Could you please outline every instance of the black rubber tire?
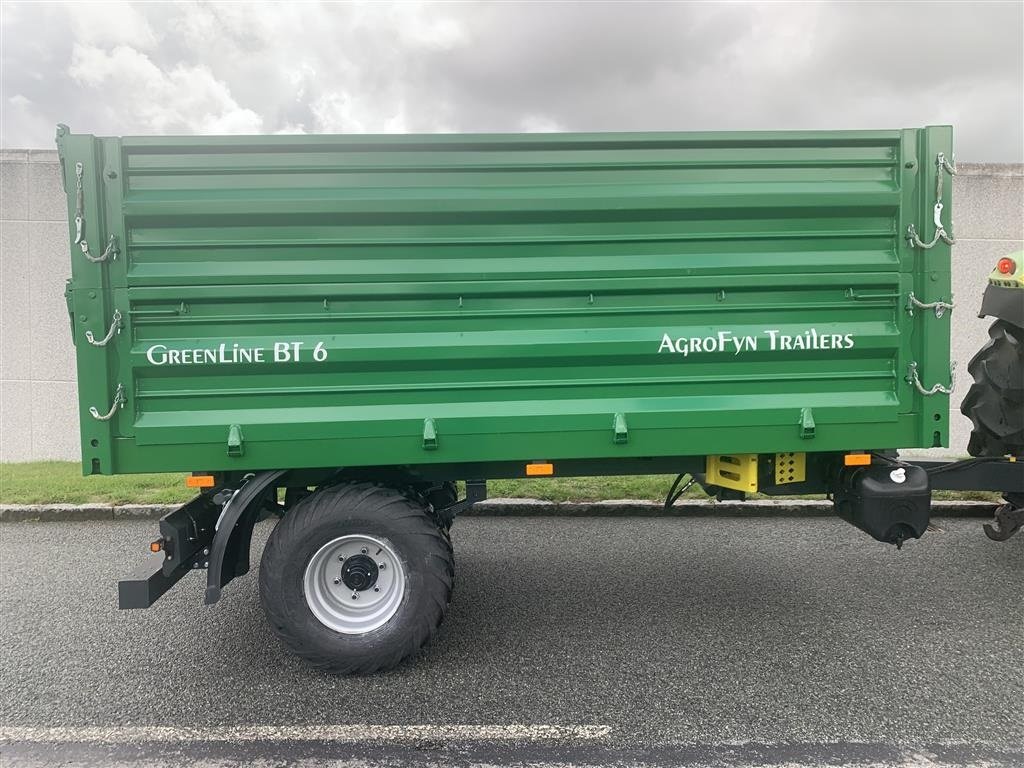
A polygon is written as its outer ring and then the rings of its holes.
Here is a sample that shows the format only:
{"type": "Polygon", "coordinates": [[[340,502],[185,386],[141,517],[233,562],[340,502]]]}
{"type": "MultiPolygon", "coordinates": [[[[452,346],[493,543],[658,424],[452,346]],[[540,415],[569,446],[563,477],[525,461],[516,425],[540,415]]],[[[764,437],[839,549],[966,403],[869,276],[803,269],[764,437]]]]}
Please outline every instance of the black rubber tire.
{"type": "Polygon", "coordinates": [[[310,662],[315,667],[334,674],[364,674],[392,668],[427,644],[441,624],[451,598],[454,578],[454,564],[451,543],[429,516],[426,508],[395,490],[368,483],[353,483],[324,488],[297,503],[272,532],[263,554],[259,578],[261,601],[271,630],[293,652],[310,662]],[[387,539],[396,550],[406,571],[405,593],[396,614],[381,628],[361,634],[340,634],[321,623],[308,608],[303,589],[303,576],[308,562],[324,543],[346,534],[373,535],[387,539]]]}
{"type": "Polygon", "coordinates": [[[961,411],[974,424],[967,451],[973,456],[1024,455],[1024,330],[1002,320],[996,320],[989,329],[990,340],[970,361],[968,369],[975,380],[961,406],[961,411]]]}

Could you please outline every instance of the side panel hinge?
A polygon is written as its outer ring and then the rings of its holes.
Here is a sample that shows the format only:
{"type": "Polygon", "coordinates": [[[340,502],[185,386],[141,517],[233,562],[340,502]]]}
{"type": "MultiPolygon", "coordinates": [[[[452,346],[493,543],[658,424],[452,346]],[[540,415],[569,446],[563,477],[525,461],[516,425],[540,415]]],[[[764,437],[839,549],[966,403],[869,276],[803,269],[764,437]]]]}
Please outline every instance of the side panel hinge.
{"type": "Polygon", "coordinates": [[[613,420],[614,438],[614,443],[619,444],[624,444],[628,442],[628,430],[624,414],[620,413],[616,413],[613,420]]]}
{"type": "Polygon", "coordinates": [[[227,440],[227,455],[231,457],[240,457],[244,455],[244,448],[242,431],[240,425],[236,424],[232,424],[229,428],[229,432],[227,440]]]}
{"type": "Polygon", "coordinates": [[[802,439],[814,439],[816,432],[816,426],[811,407],[804,407],[801,411],[799,425],[799,437],[802,439]]]}
{"type": "Polygon", "coordinates": [[[438,450],[438,440],[435,422],[432,418],[424,419],[422,438],[422,446],[424,450],[438,450]]]}

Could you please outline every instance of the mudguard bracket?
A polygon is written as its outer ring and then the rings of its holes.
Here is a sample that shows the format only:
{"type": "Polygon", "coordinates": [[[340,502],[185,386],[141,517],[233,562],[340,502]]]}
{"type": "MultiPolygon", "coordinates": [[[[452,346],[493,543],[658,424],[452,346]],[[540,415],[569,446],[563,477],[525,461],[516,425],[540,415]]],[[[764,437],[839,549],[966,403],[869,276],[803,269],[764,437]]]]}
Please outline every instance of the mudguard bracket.
{"type": "Polygon", "coordinates": [[[260,472],[249,476],[225,504],[220,516],[209,554],[205,603],[209,605],[219,601],[222,588],[234,578],[248,571],[248,548],[253,527],[259,512],[259,504],[265,491],[272,486],[285,474],[286,470],[260,472]]]}

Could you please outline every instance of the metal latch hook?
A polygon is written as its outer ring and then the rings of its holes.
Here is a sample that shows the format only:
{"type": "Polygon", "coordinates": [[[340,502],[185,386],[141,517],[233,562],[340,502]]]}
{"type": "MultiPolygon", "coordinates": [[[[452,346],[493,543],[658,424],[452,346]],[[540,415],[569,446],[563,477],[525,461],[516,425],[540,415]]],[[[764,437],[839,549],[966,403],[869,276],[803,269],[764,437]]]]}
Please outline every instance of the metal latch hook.
{"type": "Polygon", "coordinates": [[[955,388],[955,381],[956,361],[951,362],[950,367],[950,386],[946,387],[938,383],[934,385],[929,389],[924,388],[918,375],[918,364],[915,360],[908,364],[908,373],[906,377],[906,381],[914,386],[919,393],[925,396],[930,396],[941,393],[950,396],[955,388]]]}
{"type": "Polygon", "coordinates": [[[87,330],[85,336],[88,342],[93,346],[102,347],[109,343],[114,336],[120,333],[122,326],[122,315],[119,309],[115,309],[112,318],[112,322],[105,337],[97,342],[92,332],[87,330]]]}
{"type": "Polygon", "coordinates": [[[80,247],[87,260],[93,263],[100,263],[108,260],[112,261],[116,259],[119,252],[117,236],[113,234],[110,237],[106,247],[102,253],[98,256],[94,256],[90,253],[88,242],[84,239],[81,240],[80,247]]]}
{"type": "Polygon", "coordinates": [[[923,302],[916,298],[915,294],[911,291],[909,294],[906,309],[909,315],[913,316],[915,308],[922,309],[933,309],[936,318],[941,318],[947,309],[951,311],[955,308],[955,303],[939,300],[932,302],[923,302]]]}
{"type": "Polygon", "coordinates": [[[116,259],[119,252],[116,235],[111,234],[105,250],[98,256],[93,256],[90,252],[89,245],[84,236],[85,231],[84,208],[83,173],[84,169],[82,161],[75,164],[76,182],[76,207],[74,219],[76,232],[74,242],[79,245],[87,260],[93,263],[97,263],[116,259]]]}
{"type": "Polygon", "coordinates": [[[84,200],[82,179],[83,173],[83,165],[80,161],[75,164],[76,180],[76,213],[74,219],[76,227],[76,234],[74,242],[76,244],[82,241],[83,236],[84,218],[84,200]]]}
{"type": "Polygon", "coordinates": [[[936,183],[935,196],[936,200],[933,210],[933,221],[935,233],[930,242],[924,242],[919,236],[913,223],[908,225],[906,238],[910,246],[925,249],[930,249],[936,245],[940,239],[948,245],[956,245],[956,239],[946,231],[941,220],[941,215],[944,207],[942,203],[944,171],[952,176],[956,174],[955,166],[947,161],[944,154],[940,152],[936,157],[936,183]]]}
{"type": "Polygon", "coordinates": [[[123,408],[126,401],[125,392],[123,384],[119,383],[116,389],[111,407],[107,414],[101,415],[94,405],[89,408],[90,415],[95,419],[102,421],[108,421],[113,418],[118,409],[123,408]]]}

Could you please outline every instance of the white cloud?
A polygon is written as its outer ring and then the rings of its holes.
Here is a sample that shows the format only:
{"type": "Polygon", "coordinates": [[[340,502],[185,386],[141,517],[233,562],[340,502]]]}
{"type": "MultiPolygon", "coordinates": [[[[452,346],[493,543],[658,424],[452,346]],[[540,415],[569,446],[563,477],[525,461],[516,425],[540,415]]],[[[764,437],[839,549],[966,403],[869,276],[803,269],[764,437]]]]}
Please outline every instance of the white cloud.
{"type": "Polygon", "coordinates": [[[123,105],[132,112],[129,120],[137,124],[145,133],[183,133],[241,134],[262,132],[263,119],[253,110],[241,107],[233,98],[227,85],[215,77],[207,67],[178,65],[165,72],[155,65],[148,56],[127,46],[118,46],[109,51],[92,46],[75,45],[68,74],[76,81],[95,90],[94,98],[108,110],[115,109],[114,104],[123,105]]]}
{"type": "Polygon", "coordinates": [[[543,115],[535,115],[531,114],[524,117],[520,120],[518,130],[529,133],[551,133],[563,131],[565,130],[559,122],[543,115]]]}
{"type": "Polygon", "coordinates": [[[70,19],[75,41],[82,44],[100,46],[126,44],[145,50],[151,49],[157,45],[158,37],[139,7],[128,2],[80,2],[67,4],[65,7],[70,19]]]}
{"type": "Polygon", "coordinates": [[[331,91],[320,96],[311,105],[317,131],[327,133],[397,133],[408,132],[402,103],[384,104],[375,99],[365,99],[349,93],[331,91]]]}
{"type": "Polygon", "coordinates": [[[260,2],[195,2],[64,5],[3,1],[2,129],[5,146],[52,146],[53,124],[64,121],[77,131],[109,135],[163,132],[367,132],[752,129],[902,127],[955,121],[958,157],[964,160],[1024,160],[1024,52],[1018,42],[1024,11],[1022,3],[600,3],[260,2]],[[908,55],[907,29],[918,29],[923,20],[956,33],[956,43],[935,45],[929,36],[908,55]],[[23,95],[31,104],[11,104],[13,95],[23,95]]]}
{"type": "Polygon", "coordinates": [[[7,125],[14,124],[30,135],[47,136],[52,141],[55,130],[55,124],[46,119],[36,104],[29,98],[20,92],[4,98],[6,103],[0,111],[4,118],[2,128],[0,128],[0,146],[14,148],[18,147],[33,146],[9,140],[7,125]]]}
{"type": "Polygon", "coordinates": [[[294,98],[300,102],[306,95],[308,90],[313,90],[315,87],[317,74],[315,69],[309,62],[302,62],[297,66],[288,68],[285,73],[289,83],[294,89],[294,98]]]}
{"type": "Polygon", "coordinates": [[[467,31],[463,23],[458,19],[445,16],[437,11],[437,6],[421,4],[404,4],[393,8],[392,21],[397,23],[399,33],[406,44],[437,50],[449,50],[467,42],[467,31]]]}

